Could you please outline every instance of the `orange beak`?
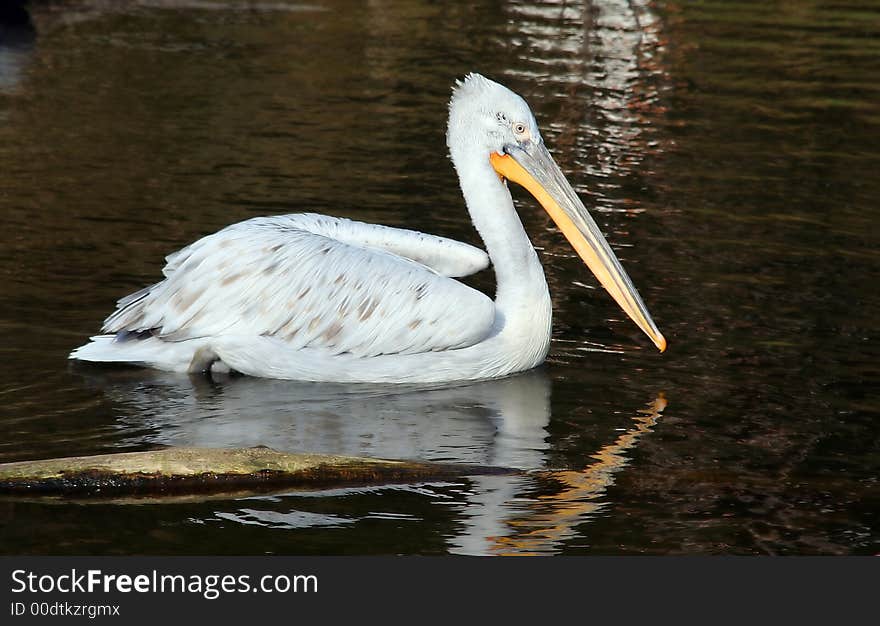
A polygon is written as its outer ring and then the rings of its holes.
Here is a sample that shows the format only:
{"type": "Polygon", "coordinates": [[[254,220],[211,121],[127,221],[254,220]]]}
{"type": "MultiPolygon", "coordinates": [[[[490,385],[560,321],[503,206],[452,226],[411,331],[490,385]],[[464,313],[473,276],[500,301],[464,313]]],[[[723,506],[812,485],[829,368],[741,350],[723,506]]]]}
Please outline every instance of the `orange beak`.
{"type": "Polygon", "coordinates": [[[492,153],[489,160],[498,175],[524,186],[547,212],[588,267],[627,315],[648,335],[662,353],[666,348],[667,342],[656,326],[636,289],[594,221],[542,143],[529,141],[525,144],[505,147],[507,154],[492,153]]]}

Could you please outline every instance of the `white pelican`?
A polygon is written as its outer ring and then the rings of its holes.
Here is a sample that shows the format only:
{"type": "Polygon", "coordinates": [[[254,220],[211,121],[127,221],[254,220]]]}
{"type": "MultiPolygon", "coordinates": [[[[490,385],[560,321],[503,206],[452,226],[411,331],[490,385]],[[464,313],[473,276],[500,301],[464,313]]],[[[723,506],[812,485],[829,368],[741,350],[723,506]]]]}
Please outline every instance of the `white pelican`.
{"type": "Polygon", "coordinates": [[[495,378],[532,368],[545,361],[551,338],[551,300],[541,264],[516,213],[506,180],[517,182],[533,194],[604,287],[662,352],[667,344],[601,232],[545,148],[534,117],[525,101],[507,88],[480,75],[472,73],[455,85],[449,107],[447,143],[469,214],[488,252],[447,238],[315,214],[298,214],[254,218],[226,227],[166,257],[164,280],[121,299],[99,334],[69,356],[86,361],[134,363],[165,370],[187,372],[230,370],[252,376],[313,381],[401,383],[427,383],[495,378]],[[496,300],[453,279],[485,269],[492,262],[497,283],[496,300]]]}

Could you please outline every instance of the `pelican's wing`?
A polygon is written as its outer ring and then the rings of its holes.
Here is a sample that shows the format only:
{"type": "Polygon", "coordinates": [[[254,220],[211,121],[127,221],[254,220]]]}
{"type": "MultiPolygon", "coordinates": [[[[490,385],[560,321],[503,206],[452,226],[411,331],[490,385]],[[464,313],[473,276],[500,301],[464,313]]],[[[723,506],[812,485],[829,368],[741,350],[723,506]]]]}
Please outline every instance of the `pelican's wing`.
{"type": "MultiPolygon", "coordinates": [[[[165,280],[120,300],[116,311],[104,322],[104,332],[148,332],[170,341],[225,335],[267,335],[283,339],[295,348],[314,347],[364,356],[452,349],[473,345],[488,336],[494,323],[495,305],[487,296],[410,259],[375,248],[351,244],[302,228],[301,215],[253,219],[236,224],[198,241],[167,258],[165,280]]],[[[349,240],[358,223],[351,223],[349,240]]]]}
{"type": "Polygon", "coordinates": [[[489,267],[489,257],[483,250],[461,242],[416,231],[366,223],[317,214],[296,214],[273,219],[283,219],[304,230],[352,245],[383,250],[413,260],[431,268],[441,275],[452,277],[463,277],[489,267]]]}

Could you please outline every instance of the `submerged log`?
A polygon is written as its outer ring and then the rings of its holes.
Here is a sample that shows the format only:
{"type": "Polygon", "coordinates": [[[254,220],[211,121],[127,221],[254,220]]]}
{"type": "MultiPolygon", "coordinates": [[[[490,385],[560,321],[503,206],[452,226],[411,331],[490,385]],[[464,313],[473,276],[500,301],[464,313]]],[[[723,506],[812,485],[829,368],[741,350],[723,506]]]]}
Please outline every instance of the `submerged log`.
{"type": "Polygon", "coordinates": [[[266,492],[288,487],[321,487],[340,485],[427,481],[472,475],[517,473],[514,469],[489,466],[422,462],[330,455],[280,452],[266,447],[226,449],[210,448],[175,447],[159,450],[61,458],[0,464],[0,494],[37,495],[110,496],[124,494],[149,495],[232,492],[266,492]]]}

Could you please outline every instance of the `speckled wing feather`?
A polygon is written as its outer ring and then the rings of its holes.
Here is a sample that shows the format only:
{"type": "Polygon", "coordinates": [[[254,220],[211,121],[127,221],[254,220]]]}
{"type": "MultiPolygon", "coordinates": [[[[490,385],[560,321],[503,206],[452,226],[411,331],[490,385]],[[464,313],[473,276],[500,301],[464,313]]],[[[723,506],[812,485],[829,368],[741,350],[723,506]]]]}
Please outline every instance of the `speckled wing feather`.
{"type": "Polygon", "coordinates": [[[104,333],[149,333],[167,341],[223,336],[273,336],[296,348],[320,348],[335,354],[348,352],[358,356],[413,353],[460,348],[482,341],[493,329],[495,305],[487,296],[426,266],[427,262],[448,274],[460,275],[479,270],[489,262],[482,251],[452,240],[309,214],[250,219],[203,238],[166,258],[165,280],[120,300],[116,311],[104,322],[104,333]]]}

